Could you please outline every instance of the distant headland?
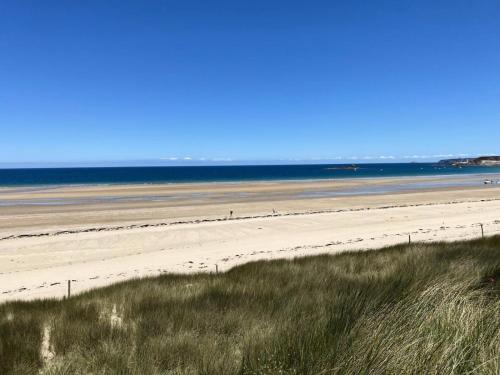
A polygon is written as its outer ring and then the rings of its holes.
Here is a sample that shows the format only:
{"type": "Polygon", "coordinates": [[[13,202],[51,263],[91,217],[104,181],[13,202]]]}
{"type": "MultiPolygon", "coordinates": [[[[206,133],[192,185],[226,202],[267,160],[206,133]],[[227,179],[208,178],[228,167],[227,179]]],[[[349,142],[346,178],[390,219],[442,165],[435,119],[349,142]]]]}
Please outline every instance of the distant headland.
{"type": "Polygon", "coordinates": [[[480,156],[482,157],[470,158],[448,159],[440,160],[439,163],[443,165],[460,167],[467,166],[500,166],[500,156],[480,156]]]}

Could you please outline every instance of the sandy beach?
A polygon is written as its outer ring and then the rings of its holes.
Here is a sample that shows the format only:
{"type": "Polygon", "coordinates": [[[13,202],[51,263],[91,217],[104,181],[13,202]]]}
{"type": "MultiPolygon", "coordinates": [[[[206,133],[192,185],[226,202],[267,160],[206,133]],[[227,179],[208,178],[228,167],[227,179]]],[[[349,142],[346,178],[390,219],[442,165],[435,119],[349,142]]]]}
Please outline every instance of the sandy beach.
{"type": "Polygon", "coordinates": [[[500,185],[482,185],[483,176],[455,176],[451,177],[430,177],[273,182],[200,184],[76,186],[33,188],[0,188],[0,301],[65,296],[67,280],[72,280],[72,292],[76,293],[128,279],[168,273],[215,272],[217,266],[220,272],[249,261],[338,252],[355,249],[372,249],[408,241],[409,234],[412,241],[457,240],[481,236],[480,222],[486,234],[500,233],[500,185]]]}

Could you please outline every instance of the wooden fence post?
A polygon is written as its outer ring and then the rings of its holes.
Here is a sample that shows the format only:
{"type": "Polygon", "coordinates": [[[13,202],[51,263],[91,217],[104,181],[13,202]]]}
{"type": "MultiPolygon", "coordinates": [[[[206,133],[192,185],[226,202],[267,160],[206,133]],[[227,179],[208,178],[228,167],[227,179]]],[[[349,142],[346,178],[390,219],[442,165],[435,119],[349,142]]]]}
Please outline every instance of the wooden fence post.
{"type": "Polygon", "coordinates": [[[484,224],[480,223],[481,231],[482,238],[484,238],[484,232],[483,225],[484,224]]]}
{"type": "Polygon", "coordinates": [[[71,297],[71,280],[68,280],[68,292],[67,290],[68,296],[67,295],[68,299],[71,297]]]}

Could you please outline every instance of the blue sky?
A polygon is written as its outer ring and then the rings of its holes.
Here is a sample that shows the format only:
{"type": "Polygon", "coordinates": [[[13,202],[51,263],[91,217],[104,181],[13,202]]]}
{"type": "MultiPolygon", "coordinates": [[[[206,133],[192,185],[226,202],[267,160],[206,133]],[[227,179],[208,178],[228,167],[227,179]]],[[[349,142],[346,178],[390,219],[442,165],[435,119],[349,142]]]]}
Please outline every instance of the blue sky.
{"type": "Polygon", "coordinates": [[[77,1],[3,0],[0,4],[0,163],[101,162],[187,164],[253,161],[291,161],[346,160],[387,161],[437,159],[446,156],[500,153],[500,2],[496,0],[372,1],[258,1],[155,1],[99,0],[77,1]]]}

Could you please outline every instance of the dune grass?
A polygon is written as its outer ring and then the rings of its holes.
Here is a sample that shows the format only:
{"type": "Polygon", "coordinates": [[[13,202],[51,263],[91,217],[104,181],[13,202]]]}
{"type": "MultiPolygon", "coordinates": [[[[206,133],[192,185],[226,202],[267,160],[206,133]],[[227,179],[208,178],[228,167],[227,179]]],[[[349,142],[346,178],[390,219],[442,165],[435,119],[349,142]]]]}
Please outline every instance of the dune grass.
{"type": "Polygon", "coordinates": [[[167,275],[155,278],[128,281],[62,301],[17,302],[0,305],[0,374],[270,374],[500,374],[500,235],[482,240],[462,242],[403,245],[374,251],[245,264],[219,276],[203,274],[189,276],[167,275]]]}

